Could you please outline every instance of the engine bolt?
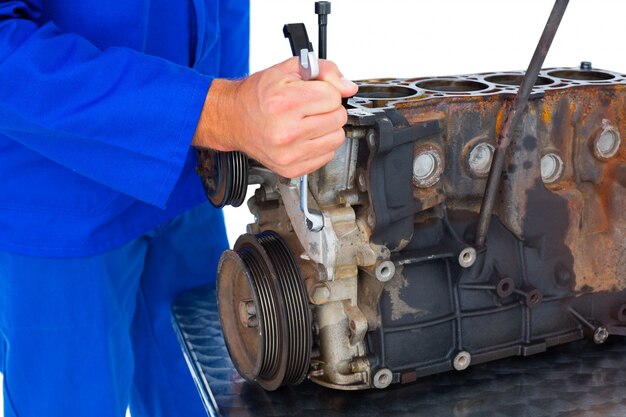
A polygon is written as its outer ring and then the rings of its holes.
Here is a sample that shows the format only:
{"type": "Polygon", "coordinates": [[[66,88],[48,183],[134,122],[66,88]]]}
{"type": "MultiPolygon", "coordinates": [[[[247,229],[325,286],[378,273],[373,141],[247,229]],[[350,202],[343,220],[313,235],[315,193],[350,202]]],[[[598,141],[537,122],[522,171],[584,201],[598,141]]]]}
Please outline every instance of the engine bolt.
{"type": "Polygon", "coordinates": [[[413,162],[413,181],[416,186],[423,188],[431,187],[439,181],[443,172],[443,160],[441,155],[435,147],[431,146],[427,146],[425,149],[418,153],[413,162]]]}
{"type": "Polygon", "coordinates": [[[599,136],[594,140],[593,151],[594,155],[597,159],[605,161],[613,157],[618,153],[621,143],[620,136],[618,130],[609,124],[607,120],[603,120],[603,129],[599,136]]]}
{"type": "Polygon", "coordinates": [[[484,177],[488,175],[491,165],[493,156],[495,149],[493,145],[482,142],[473,147],[469,154],[468,162],[471,174],[477,177],[484,177]]]}
{"type": "Polygon", "coordinates": [[[433,149],[430,149],[418,154],[413,161],[413,182],[419,187],[429,187],[437,183],[441,177],[442,170],[441,167],[441,157],[438,152],[433,149]]]}
{"type": "Polygon", "coordinates": [[[453,361],[453,366],[455,370],[460,371],[467,369],[470,366],[471,362],[471,355],[469,352],[465,351],[460,351],[455,357],[453,361]]]}
{"type": "Polygon", "coordinates": [[[328,302],[330,298],[331,294],[330,288],[325,284],[321,284],[313,287],[311,298],[313,303],[317,305],[324,304],[328,302]]]}
{"type": "Polygon", "coordinates": [[[363,192],[367,191],[367,184],[366,175],[364,171],[363,170],[359,170],[357,177],[357,186],[359,190],[359,191],[363,192]]]}
{"type": "Polygon", "coordinates": [[[246,311],[249,315],[256,315],[256,306],[254,302],[255,301],[250,300],[248,301],[245,303],[246,311]]]}
{"type": "Polygon", "coordinates": [[[369,130],[366,137],[367,141],[368,145],[369,143],[370,148],[374,149],[376,144],[376,132],[373,130],[369,130]]]}
{"type": "Polygon", "coordinates": [[[609,333],[607,328],[603,326],[600,326],[595,329],[593,336],[593,340],[595,344],[601,344],[605,343],[609,336],[609,333]]]}
{"type": "Polygon", "coordinates": [[[560,156],[555,153],[548,153],[541,158],[541,173],[542,179],[544,183],[553,183],[560,179],[563,172],[563,168],[564,164],[560,156]]]}
{"type": "Polygon", "coordinates": [[[389,386],[393,379],[393,373],[388,369],[384,368],[379,370],[378,370],[374,376],[373,381],[374,387],[379,389],[383,389],[389,386]]]}
{"type": "Polygon", "coordinates": [[[241,324],[246,327],[257,327],[259,324],[256,306],[253,300],[241,300],[239,303],[238,313],[241,324]]]}

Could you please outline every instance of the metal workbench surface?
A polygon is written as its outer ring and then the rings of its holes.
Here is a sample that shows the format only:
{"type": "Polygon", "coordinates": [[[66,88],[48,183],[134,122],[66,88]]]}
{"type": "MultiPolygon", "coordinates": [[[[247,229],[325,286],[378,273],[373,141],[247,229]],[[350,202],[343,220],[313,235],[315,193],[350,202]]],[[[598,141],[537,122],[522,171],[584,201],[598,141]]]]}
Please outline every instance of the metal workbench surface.
{"type": "Polygon", "coordinates": [[[610,337],[606,344],[599,346],[583,341],[553,348],[544,353],[529,357],[516,357],[471,367],[463,372],[450,372],[421,379],[412,384],[392,386],[388,389],[352,392],[327,389],[307,381],[298,386],[282,388],[274,392],[267,392],[244,381],[232,367],[221,333],[214,288],[204,287],[182,294],[173,305],[173,321],[186,357],[198,385],[201,396],[210,416],[321,416],[325,417],[344,416],[451,416],[455,417],[488,416],[578,417],[585,416],[626,417],[626,338],[610,337]]]}

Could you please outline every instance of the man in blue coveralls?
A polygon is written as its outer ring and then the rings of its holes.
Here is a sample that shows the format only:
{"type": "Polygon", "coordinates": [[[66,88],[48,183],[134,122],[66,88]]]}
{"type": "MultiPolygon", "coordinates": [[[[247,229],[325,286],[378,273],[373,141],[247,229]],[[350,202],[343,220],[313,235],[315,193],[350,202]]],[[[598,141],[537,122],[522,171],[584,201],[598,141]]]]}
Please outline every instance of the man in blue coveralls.
{"type": "Polygon", "coordinates": [[[346,114],[339,100],[356,92],[356,86],[343,78],[332,62],[320,62],[320,81],[302,82],[294,58],[244,79],[248,66],[249,8],[247,0],[0,0],[0,360],[0,370],[4,375],[4,416],[123,416],[129,403],[133,416],[199,416],[205,414],[170,325],[170,305],[177,292],[214,280],[215,262],[227,244],[221,212],[208,206],[195,171],[193,145],[242,151],[283,176],[294,177],[323,166],[342,142],[346,114]]]}

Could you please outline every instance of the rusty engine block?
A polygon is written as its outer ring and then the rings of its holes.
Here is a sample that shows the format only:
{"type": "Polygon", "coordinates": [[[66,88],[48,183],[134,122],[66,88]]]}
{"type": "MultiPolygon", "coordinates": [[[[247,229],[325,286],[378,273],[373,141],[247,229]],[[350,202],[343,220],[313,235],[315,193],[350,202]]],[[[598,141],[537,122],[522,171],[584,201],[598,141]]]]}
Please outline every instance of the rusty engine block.
{"type": "Polygon", "coordinates": [[[386,387],[392,383],[406,383],[427,375],[515,355],[530,355],[587,336],[596,343],[603,343],[609,335],[626,335],[626,150],[619,135],[626,130],[626,75],[584,67],[541,70],[519,128],[514,133],[484,247],[475,247],[477,220],[499,130],[524,73],[516,72],[413,79],[370,80],[361,82],[357,96],[349,100],[345,143],[332,162],[309,176],[308,203],[322,215],[324,227],[319,231],[310,231],[300,206],[299,181],[280,177],[241,155],[200,150],[200,170],[210,197],[218,205],[243,201],[241,190],[246,182],[261,184],[247,204],[257,220],[231,250],[224,253],[218,270],[218,301],[223,330],[231,358],[242,376],[270,390],[308,378],[321,385],[346,390],[386,387]],[[220,167],[235,178],[225,179],[220,167]]]}

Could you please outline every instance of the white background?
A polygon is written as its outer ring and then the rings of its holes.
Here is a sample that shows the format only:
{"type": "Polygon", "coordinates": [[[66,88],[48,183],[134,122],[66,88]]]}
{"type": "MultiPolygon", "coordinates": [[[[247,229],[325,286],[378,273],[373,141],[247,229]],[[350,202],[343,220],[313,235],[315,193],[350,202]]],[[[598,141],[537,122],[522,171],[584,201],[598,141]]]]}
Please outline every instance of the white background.
{"type": "MultiPolygon", "coordinates": [[[[454,0],[411,1],[407,0],[334,0],[328,26],[328,57],[337,63],[346,77],[353,79],[385,77],[409,77],[449,75],[493,71],[520,70],[526,68],[553,4],[551,0],[486,1],[454,0]]],[[[626,72],[626,2],[618,0],[572,0],[545,63],[545,67],[562,66],[576,66],[583,60],[592,61],[594,67],[626,72]]],[[[251,71],[255,72],[285,59],[291,54],[288,42],[282,35],[282,26],[286,23],[304,22],[307,26],[311,40],[317,50],[317,18],[314,12],[314,1],[305,0],[251,0],[252,12],[251,43],[251,71]]],[[[245,205],[237,209],[226,208],[227,226],[231,243],[245,230],[245,225],[252,221],[245,205]]],[[[2,416],[2,400],[0,396],[0,417],[2,416]]]]}

